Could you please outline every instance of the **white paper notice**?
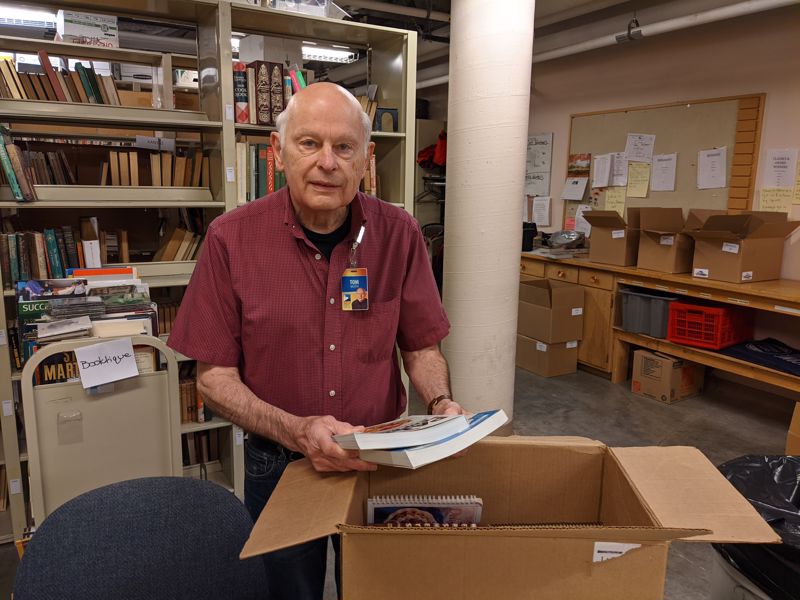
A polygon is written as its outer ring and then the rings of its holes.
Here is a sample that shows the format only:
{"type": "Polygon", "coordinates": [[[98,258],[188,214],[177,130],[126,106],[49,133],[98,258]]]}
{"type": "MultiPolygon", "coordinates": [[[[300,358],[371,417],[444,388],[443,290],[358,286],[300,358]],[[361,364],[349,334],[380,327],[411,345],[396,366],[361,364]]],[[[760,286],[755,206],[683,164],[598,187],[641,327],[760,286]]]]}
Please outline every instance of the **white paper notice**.
{"type": "Polygon", "coordinates": [[[675,191],[676,173],[677,157],[677,153],[654,155],[653,159],[650,186],[650,191],[675,191]]]}
{"type": "Polygon", "coordinates": [[[550,177],[552,154],[552,148],[553,132],[533,134],[528,137],[526,167],[525,194],[532,196],[547,196],[550,192],[550,177]]]}
{"type": "Polygon", "coordinates": [[[654,144],[655,140],[655,135],[647,134],[629,133],[627,137],[626,148],[625,153],[628,161],[644,162],[648,163],[652,162],[654,144]]]}
{"type": "Polygon", "coordinates": [[[798,149],[794,148],[788,149],[768,149],[767,154],[766,167],[764,177],[762,184],[762,188],[792,188],[795,184],[795,177],[798,154],[798,149]]]}
{"type": "Polygon", "coordinates": [[[698,189],[709,189],[722,188],[726,187],[727,147],[721,147],[714,149],[698,151],[697,184],[698,189]]]}
{"type": "Polygon", "coordinates": [[[591,226],[586,220],[583,216],[583,212],[588,212],[592,210],[592,207],[589,205],[579,205],[576,212],[575,223],[575,231],[583,232],[588,238],[591,232],[591,226]]]}
{"type": "Polygon", "coordinates": [[[593,158],[592,181],[592,188],[604,188],[609,186],[610,179],[612,158],[610,154],[605,154],[603,155],[595,155],[593,158]]]}
{"type": "Polygon", "coordinates": [[[533,203],[533,213],[534,221],[537,225],[537,227],[550,227],[550,212],[551,198],[549,197],[535,197],[533,203]]]}
{"type": "Polygon", "coordinates": [[[609,185],[614,187],[625,186],[627,185],[628,168],[628,160],[626,154],[623,152],[617,152],[615,153],[611,153],[611,173],[609,185]]]}
{"type": "Polygon", "coordinates": [[[588,181],[588,177],[570,177],[566,179],[561,198],[567,200],[574,200],[579,201],[583,199],[588,181]]]}
{"type": "Polygon", "coordinates": [[[81,381],[84,388],[90,388],[136,376],[139,374],[133,350],[131,338],[122,338],[82,347],[76,349],[75,353],[78,364],[81,381]]]}
{"type": "Polygon", "coordinates": [[[525,194],[532,196],[546,196],[549,194],[550,186],[550,173],[546,173],[526,172],[525,181],[525,194]]]}

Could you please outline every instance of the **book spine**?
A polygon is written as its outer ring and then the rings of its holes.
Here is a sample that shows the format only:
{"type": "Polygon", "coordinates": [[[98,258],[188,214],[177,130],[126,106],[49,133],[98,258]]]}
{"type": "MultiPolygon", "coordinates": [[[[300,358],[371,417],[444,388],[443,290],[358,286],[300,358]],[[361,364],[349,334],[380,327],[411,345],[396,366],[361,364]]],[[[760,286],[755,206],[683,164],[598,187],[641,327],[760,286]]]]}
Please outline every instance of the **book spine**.
{"type": "Polygon", "coordinates": [[[80,80],[86,96],[89,103],[97,103],[97,100],[95,96],[91,85],[88,78],[88,74],[86,68],[80,63],[76,63],[75,68],[76,72],[79,74],[80,80]]]}
{"type": "Polygon", "coordinates": [[[268,63],[269,67],[269,95],[270,117],[269,125],[274,126],[278,117],[284,109],[283,78],[283,66],[279,63],[268,63]]]}
{"type": "Polygon", "coordinates": [[[257,197],[261,197],[267,194],[267,178],[268,176],[267,159],[268,161],[267,152],[268,145],[264,144],[258,144],[257,147],[257,197]]]}
{"type": "Polygon", "coordinates": [[[15,200],[20,201],[25,201],[20,187],[11,161],[4,144],[0,141],[0,161],[15,200]]]}
{"type": "Polygon", "coordinates": [[[55,93],[57,100],[64,102],[67,100],[63,90],[62,89],[59,81],[50,61],[48,54],[45,50],[39,50],[38,55],[41,65],[55,93]]]}
{"type": "Polygon", "coordinates": [[[17,181],[19,185],[24,201],[31,202],[37,200],[35,190],[28,177],[25,170],[21,151],[15,144],[6,144],[6,150],[14,171],[17,176],[17,181]]]}
{"type": "Polygon", "coordinates": [[[7,332],[8,336],[8,342],[9,342],[12,367],[18,370],[22,369],[23,365],[19,339],[19,332],[17,327],[13,326],[8,328],[7,332]]]}
{"type": "Polygon", "coordinates": [[[66,225],[62,227],[65,245],[67,250],[68,266],[71,268],[79,268],[79,263],[77,250],[77,246],[71,226],[66,225]]]}
{"type": "Polygon", "coordinates": [[[26,281],[30,278],[30,269],[27,242],[25,234],[21,232],[17,234],[19,269],[19,280],[26,281]]]}
{"type": "Polygon", "coordinates": [[[275,176],[274,155],[274,151],[272,147],[268,145],[267,150],[267,193],[269,194],[275,192],[275,176]]]}
{"type": "Polygon", "coordinates": [[[239,62],[233,64],[233,88],[235,111],[235,121],[238,123],[249,124],[249,106],[247,84],[246,64],[239,62]]]}
{"type": "Polygon", "coordinates": [[[256,93],[256,111],[257,123],[260,125],[275,125],[271,121],[271,113],[269,103],[269,75],[267,62],[262,61],[256,61],[255,65],[256,81],[255,89],[256,93]]]}
{"type": "Polygon", "coordinates": [[[2,277],[3,289],[8,290],[12,289],[11,274],[9,251],[8,234],[0,234],[0,264],[2,277]]]}
{"type": "Polygon", "coordinates": [[[19,264],[18,259],[18,249],[17,234],[11,232],[8,236],[9,264],[10,266],[10,280],[13,288],[16,283],[20,278],[19,264]]]}
{"type": "Polygon", "coordinates": [[[34,232],[34,240],[36,251],[36,256],[38,264],[38,269],[43,278],[47,278],[49,273],[49,263],[45,246],[44,235],[40,232],[34,232]]]}
{"type": "Polygon", "coordinates": [[[57,238],[53,229],[45,229],[44,231],[45,241],[47,249],[47,253],[49,260],[53,278],[63,278],[65,275],[63,268],[57,243],[57,238]]]}
{"type": "Polygon", "coordinates": [[[67,254],[65,242],[62,229],[55,229],[54,232],[55,236],[60,260],[61,260],[61,269],[64,274],[66,274],[66,269],[68,265],[67,254]]]}

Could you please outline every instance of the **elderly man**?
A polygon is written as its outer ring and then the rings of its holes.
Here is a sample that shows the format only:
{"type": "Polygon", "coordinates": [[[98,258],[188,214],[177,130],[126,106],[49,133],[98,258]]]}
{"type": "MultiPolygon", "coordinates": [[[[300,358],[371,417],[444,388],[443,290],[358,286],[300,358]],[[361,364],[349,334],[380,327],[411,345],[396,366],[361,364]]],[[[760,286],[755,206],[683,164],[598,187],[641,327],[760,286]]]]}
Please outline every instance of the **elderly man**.
{"type": "MultiPolygon", "coordinates": [[[[188,287],[168,344],[174,349],[198,361],[198,386],[213,411],[250,432],[245,452],[245,502],[254,519],[258,517],[289,461],[306,456],[317,471],[373,470],[377,467],[340,448],[331,436],[396,418],[405,408],[406,398],[395,350],[396,343],[412,383],[432,414],[459,414],[463,410],[450,396],[448,365],[437,347],[449,330],[418,225],[405,211],[357,191],[373,149],[369,120],[354,97],[337,85],[319,82],[295,94],[278,120],[278,132],[270,135],[278,168],[285,171],[288,187],[217,218],[208,228],[204,249],[188,287]],[[343,290],[350,284],[370,291],[367,310],[344,310],[343,290]]],[[[265,556],[271,597],[298,600],[322,598],[328,540],[320,540],[265,556]]]]}

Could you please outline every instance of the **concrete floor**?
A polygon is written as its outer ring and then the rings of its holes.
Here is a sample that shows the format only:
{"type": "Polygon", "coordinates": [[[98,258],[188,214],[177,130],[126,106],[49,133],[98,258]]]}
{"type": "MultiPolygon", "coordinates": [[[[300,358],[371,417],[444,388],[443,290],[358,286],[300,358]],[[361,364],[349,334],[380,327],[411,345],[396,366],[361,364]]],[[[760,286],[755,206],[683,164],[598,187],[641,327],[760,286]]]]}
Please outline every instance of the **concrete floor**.
{"type": "MultiPolygon", "coordinates": [[[[593,438],[612,446],[667,445],[692,445],[702,450],[715,465],[745,454],[782,454],[793,403],[789,400],[708,377],[704,394],[670,405],[632,395],[626,385],[617,385],[585,372],[549,379],[517,369],[513,432],[522,435],[575,435],[593,438]]],[[[708,544],[674,543],[671,548],[664,600],[703,600],[708,598],[713,551],[708,544]]],[[[13,544],[0,545],[0,600],[9,598],[17,561],[13,544]]],[[[335,586],[330,575],[324,600],[336,600],[335,586]]],[[[411,412],[422,412],[418,404],[412,403],[411,412]]],[[[329,564],[332,573],[332,551],[329,564]]]]}

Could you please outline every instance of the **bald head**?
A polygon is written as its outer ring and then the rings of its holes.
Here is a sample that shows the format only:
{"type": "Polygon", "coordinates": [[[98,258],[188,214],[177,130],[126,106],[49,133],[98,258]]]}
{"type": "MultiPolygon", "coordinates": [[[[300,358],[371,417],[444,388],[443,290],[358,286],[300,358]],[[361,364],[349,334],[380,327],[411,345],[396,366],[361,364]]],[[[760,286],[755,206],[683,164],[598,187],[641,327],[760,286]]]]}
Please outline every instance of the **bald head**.
{"type": "Polygon", "coordinates": [[[303,105],[312,106],[318,103],[336,107],[342,111],[342,120],[352,115],[359,120],[363,131],[363,145],[365,154],[368,148],[371,132],[371,125],[369,117],[362,108],[358,100],[346,89],[336,84],[328,82],[321,82],[307,86],[292,96],[286,108],[277,118],[276,125],[281,139],[286,139],[285,134],[288,127],[298,106],[303,105]]]}

